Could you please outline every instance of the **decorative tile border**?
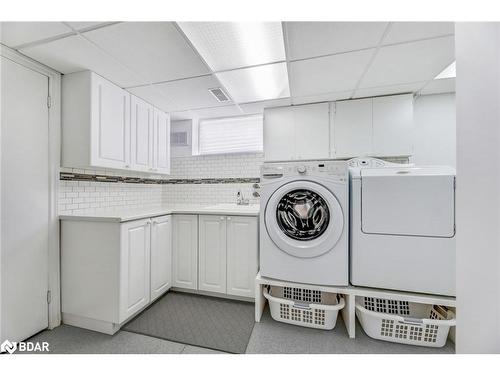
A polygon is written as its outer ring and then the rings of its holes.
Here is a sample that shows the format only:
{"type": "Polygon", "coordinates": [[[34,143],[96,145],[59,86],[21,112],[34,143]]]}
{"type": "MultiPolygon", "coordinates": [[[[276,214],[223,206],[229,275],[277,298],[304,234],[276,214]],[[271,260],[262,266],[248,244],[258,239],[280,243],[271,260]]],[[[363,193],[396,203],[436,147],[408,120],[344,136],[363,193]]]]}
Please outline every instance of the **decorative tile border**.
{"type": "Polygon", "coordinates": [[[154,179],[135,177],[115,176],[111,176],[92,174],[73,173],[61,172],[60,175],[60,180],[69,181],[83,181],[116,183],[119,182],[124,183],[147,184],[217,184],[248,183],[259,183],[261,179],[257,177],[253,178],[211,178],[189,179],[154,179]]]}

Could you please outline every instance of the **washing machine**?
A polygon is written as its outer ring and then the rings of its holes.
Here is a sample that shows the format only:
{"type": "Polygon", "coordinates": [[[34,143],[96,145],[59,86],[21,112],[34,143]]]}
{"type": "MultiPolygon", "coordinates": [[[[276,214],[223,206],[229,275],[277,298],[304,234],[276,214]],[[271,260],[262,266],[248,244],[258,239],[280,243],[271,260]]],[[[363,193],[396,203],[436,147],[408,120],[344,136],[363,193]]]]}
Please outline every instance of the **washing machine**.
{"type": "Polygon", "coordinates": [[[419,166],[389,163],[382,160],[371,158],[357,158],[349,161],[350,177],[350,230],[350,281],[352,285],[412,292],[455,296],[455,169],[447,166],[419,166]]]}
{"type": "Polygon", "coordinates": [[[260,255],[260,272],[262,276],[286,281],[319,285],[330,285],[343,286],[348,285],[348,246],[349,206],[348,169],[346,161],[323,160],[294,162],[264,163],[261,170],[260,255]]]}

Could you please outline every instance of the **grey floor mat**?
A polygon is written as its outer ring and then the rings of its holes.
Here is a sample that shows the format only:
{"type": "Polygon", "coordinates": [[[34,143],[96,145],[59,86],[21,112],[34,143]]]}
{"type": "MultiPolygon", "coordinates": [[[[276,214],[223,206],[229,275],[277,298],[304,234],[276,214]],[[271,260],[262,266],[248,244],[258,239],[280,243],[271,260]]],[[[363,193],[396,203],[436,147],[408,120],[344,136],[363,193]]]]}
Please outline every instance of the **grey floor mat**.
{"type": "Polygon", "coordinates": [[[176,292],[169,292],[164,296],[122,328],[123,330],[192,345],[233,353],[245,353],[254,325],[254,305],[251,303],[176,292]]]}

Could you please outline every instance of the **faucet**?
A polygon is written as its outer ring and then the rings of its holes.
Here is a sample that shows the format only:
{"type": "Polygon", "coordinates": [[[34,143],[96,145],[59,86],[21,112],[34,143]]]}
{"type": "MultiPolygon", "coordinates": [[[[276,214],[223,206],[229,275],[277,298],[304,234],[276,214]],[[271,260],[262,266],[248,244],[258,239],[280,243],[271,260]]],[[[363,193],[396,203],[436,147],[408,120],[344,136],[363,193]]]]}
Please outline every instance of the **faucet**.
{"type": "Polygon", "coordinates": [[[237,195],[237,205],[248,205],[249,203],[249,199],[245,199],[241,190],[242,189],[239,189],[237,195]]]}

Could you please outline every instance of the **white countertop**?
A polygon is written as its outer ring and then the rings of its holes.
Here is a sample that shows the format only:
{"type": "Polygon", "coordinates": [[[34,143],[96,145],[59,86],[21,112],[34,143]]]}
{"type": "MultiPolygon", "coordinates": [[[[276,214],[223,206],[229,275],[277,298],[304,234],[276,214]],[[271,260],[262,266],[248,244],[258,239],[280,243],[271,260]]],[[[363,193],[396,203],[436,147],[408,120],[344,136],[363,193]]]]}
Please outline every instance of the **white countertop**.
{"type": "Polygon", "coordinates": [[[123,222],[171,214],[205,214],[224,215],[247,216],[259,216],[260,207],[258,204],[244,205],[240,205],[228,203],[224,203],[210,206],[202,205],[176,205],[152,207],[129,209],[123,209],[105,210],[86,213],[71,214],[65,215],[59,215],[60,220],[77,220],[100,221],[123,222]]]}

